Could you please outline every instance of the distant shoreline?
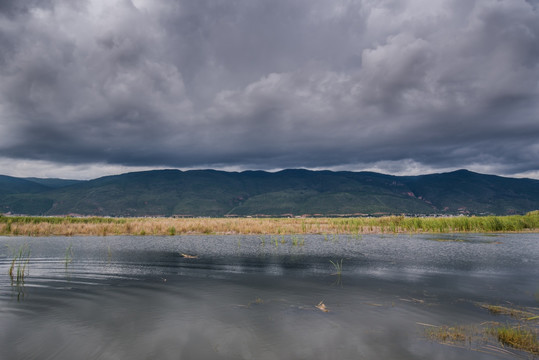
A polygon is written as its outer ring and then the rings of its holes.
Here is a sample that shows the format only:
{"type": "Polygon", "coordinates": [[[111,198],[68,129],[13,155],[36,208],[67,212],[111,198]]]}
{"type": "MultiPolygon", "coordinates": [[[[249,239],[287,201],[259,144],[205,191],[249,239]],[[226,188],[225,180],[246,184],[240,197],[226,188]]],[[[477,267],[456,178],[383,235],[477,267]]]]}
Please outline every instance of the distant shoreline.
{"type": "Polygon", "coordinates": [[[349,234],[420,233],[461,233],[465,232],[482,233],[511,232],[539,232],[539,211],[534,211],[524,215],[463,217],[415,217],[393,216],[373,218],[203,218],[121,218],[95,217],[44,217],[22,216],[0,216],[0,236],[86,236],[145,235],[164,236],[209,234],[220,235],[231,235],[235,234],[250,235],[349,234]]]}

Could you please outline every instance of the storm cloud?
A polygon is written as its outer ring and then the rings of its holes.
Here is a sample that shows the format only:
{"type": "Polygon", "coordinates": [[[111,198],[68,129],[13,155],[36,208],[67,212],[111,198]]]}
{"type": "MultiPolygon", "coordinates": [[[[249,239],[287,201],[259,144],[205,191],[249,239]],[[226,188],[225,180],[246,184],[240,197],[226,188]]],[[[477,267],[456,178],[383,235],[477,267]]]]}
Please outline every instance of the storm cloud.
{"type": "Polygon", "coordinates": [[[0,1],[0,163],[56,164],[58,168],[105,165],[124,169],[144,167],[271,169],[296,167],[346,169],[375,169],[392,173],[467,168],[499,174],[539,174],[539,0],[192,0],[170,1],[136,0],[94,0],[0,1]]]}

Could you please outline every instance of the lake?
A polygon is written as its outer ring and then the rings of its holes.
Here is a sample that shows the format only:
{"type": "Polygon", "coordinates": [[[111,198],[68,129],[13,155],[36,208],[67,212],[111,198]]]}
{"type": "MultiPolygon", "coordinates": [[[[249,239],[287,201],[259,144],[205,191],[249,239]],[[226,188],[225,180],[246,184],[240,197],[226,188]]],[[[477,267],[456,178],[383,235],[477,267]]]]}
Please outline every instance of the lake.
{"type": "MultiPolygon", "coordinates": [[[[539,234],[449,234],[387,235],[226,236],[0,237],[0,359],[500,359],[527,359],[532,355],[499,344],[495,338],[485,335],[486,328],[499,324],[513,324],[524,321],[504,314],[493,314],[481,305],[499,305],[539,314],[539,234]],[[444,327],[463,327],[467,340],[445,343],[429,334],[444,327]]],[[[537,321],[528,321],[527,325],[537,330],[537,321]]]]}

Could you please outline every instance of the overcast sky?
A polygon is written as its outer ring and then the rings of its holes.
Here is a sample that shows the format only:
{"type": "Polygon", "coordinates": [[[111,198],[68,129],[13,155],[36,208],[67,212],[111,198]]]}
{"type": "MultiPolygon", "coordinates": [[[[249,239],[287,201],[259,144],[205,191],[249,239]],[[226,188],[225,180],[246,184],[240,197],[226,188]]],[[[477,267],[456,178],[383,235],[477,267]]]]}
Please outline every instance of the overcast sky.
{"type": "Polygon", "coordinates": [[[150,168],[214,168],[227,170],[300,168],[344,170],[373,170],[391,174],[431,173],[463,168],[485,173],[539,178],[539,0],[106,0],[0,0],[0,175],[86,178],[150,168]]]}

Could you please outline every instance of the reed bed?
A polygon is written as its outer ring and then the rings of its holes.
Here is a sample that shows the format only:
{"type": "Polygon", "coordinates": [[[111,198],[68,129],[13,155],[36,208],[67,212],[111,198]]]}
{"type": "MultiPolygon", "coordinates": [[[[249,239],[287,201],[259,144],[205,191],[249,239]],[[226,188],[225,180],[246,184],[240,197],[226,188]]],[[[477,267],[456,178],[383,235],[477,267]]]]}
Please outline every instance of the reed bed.
{"type": "Polygon", "coordinates": [[[509,232],[539,232],[539,210],[524,215],[503,216],[465,217],[416,217],[394,216],[371,218],[203,218],[140,218],[58,217],[0,216],[0,235],[43,236],[63,236],[86,235],[100,236],[115,235],[173,235],[196,234],[265,234],[270,235],[293,234],[351,234],[401,233],[509,232]]]}

